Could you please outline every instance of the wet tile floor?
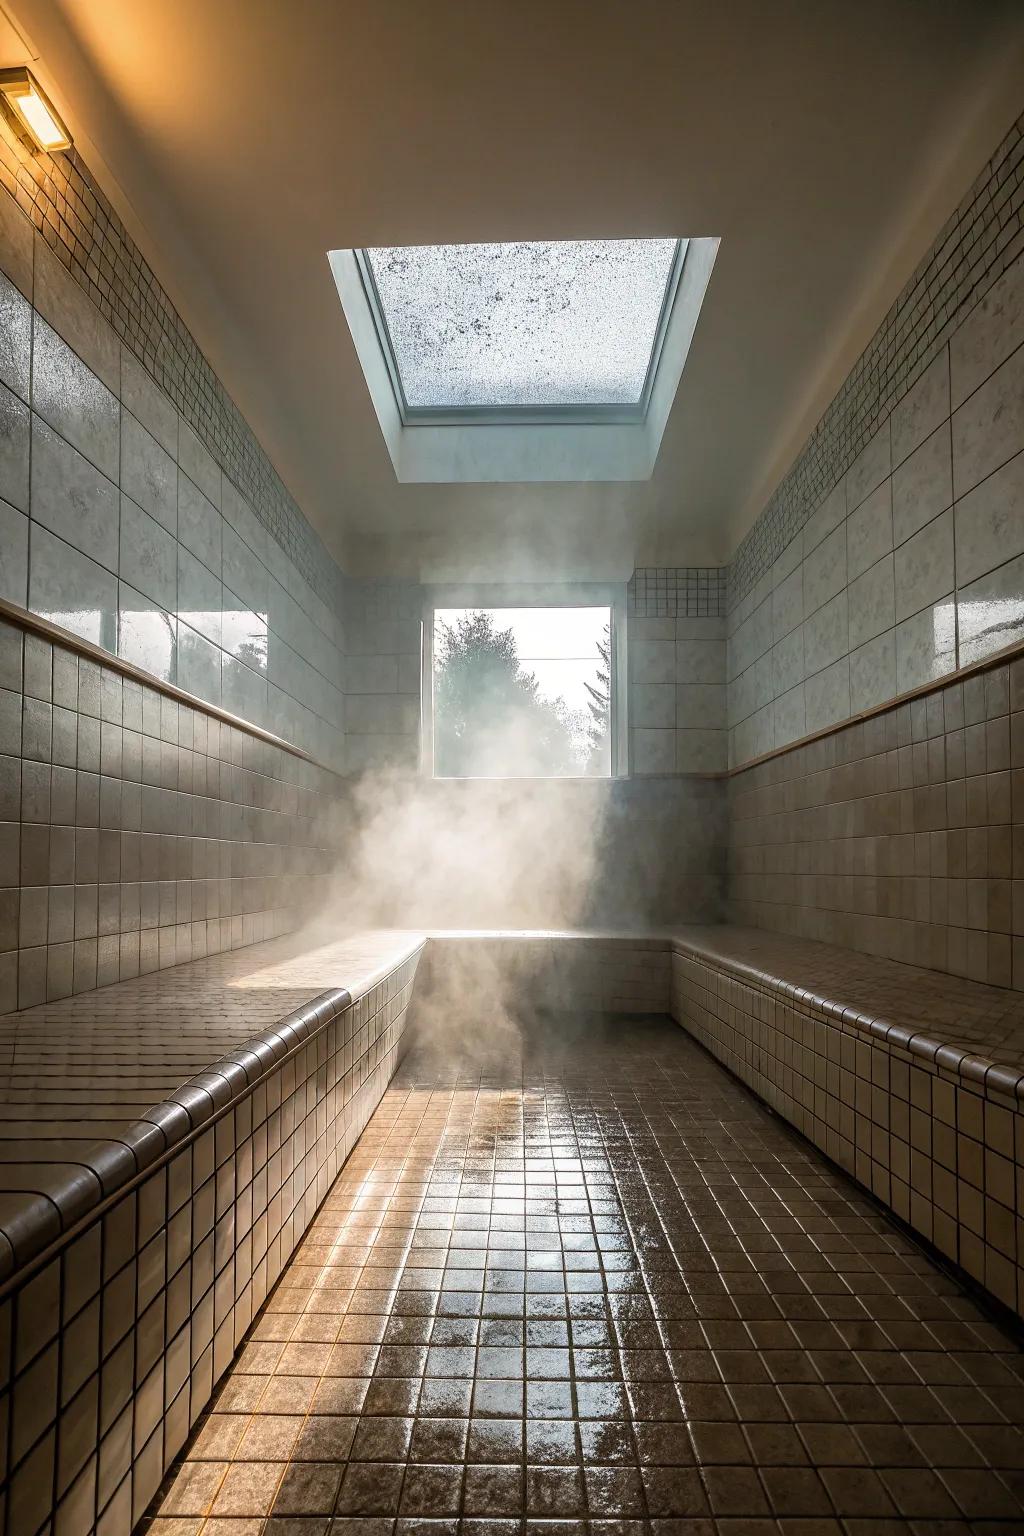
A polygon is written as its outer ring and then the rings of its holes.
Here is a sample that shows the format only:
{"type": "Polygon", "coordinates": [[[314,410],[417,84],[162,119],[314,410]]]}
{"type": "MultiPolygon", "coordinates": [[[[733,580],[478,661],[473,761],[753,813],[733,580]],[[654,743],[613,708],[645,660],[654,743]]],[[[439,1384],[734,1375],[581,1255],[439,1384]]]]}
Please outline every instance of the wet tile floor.
{"type": "Polygon", "coordinates": [[[153,1507],[150,1536],[512,1536],[525,1529],[561,1536],[656,1532],[669,1536],[873,1536],[1024,1531],[1024,1355],[967,1295],[845,1179],[667,1020],[606,1025],[580,1020],[531,1035],[497,1062],[411,1052],[153,1507]]]}

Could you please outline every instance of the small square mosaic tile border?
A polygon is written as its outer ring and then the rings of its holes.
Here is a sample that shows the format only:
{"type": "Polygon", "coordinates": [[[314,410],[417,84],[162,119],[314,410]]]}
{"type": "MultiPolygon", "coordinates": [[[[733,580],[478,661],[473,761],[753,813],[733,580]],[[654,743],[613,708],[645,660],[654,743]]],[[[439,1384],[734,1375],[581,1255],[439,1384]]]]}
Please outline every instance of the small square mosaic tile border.
{"type": "Polygon", "coordinates": [[[635,570],[628,587],[629,606],[632,613],[641,617],[679,616],[684,617],[716,617],[726,615],[728,568],[644,567],[635,570]]]}

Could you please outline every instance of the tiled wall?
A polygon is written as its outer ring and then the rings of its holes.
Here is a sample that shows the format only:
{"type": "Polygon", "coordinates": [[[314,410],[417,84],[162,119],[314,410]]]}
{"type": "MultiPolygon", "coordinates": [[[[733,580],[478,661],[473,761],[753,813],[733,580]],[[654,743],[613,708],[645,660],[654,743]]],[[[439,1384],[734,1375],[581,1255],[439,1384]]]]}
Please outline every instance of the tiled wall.
{"type": "Polygon", "coordinates": [[[726,699],[726,573],[723,568],[703,569],[646,568],[635,571],[627,595],[628,708],[630,772],[636,776],[717,772],[727,768],[726,699]]]}
{"type": "Polygon", "coordinates": [[[344,671],[346,758],[348,772],[354,774],[383,769],[414,771],[419,763],[422,619],[422,592],[416,585],[356,582],[348,584],[344,638],[344,671]]]}
{"type": "Polygon", "coordinates": [[[1016,641],[1024,632],[1024,267],[1023,256],[1005,273],[954,334],[812,517],[730,617],[729,690],[733,761],[738,763],[885,702],[1016,641]]]}
{"type": "Polygon", "coordinates": [[[818,939],[1008,987],[1024,986],[1024,657],[964,678],[744,770],[729,781],[729,914],[733,921],[818,939]]]}
{"type": "Polygon", "coordinates": [[[738,552],[730,573],[728,704],[731,763],[738,764],[851,717],[1009,644],[1024,633],[1024,242],[1020,227],[1022,142],[1019,127],[1009,137],[885,322],[797,465],[738,552]],[[870,366],[881,346],[886,366],[870,366]]]}
{"type": "Polygon", "coordinates": [[[341,613],[317,595],[193,430],[4,192],[0,191],[0,412],[4,431],[0,460],[0,594],[205,700],[279,734],[338,770],[343,764],[341,613]]]}
{"type": "MultiPolygon", "coordinates": [[[[268,1036],[260,1060],[271,1063],[266,1075],[114,1201],[103,1214],[73,1230],[54,1254],[21,1277],[0,1303],[0,1399],[6,1457],[0,1478],[0,1529],[8,1536],[48,1531],[124,1536],[142,1519],[167,1467],[185,1441],[383,1093],[397,1065],[416,966],[414,955],[359,998],[301,1011],[268,1036]]],[[[244,1083],[257,1058],[243,1052],[244,1065],[231,1078],[244,1083]]]]}
{"type": "Polygon", "coordinates": [[[791,468],[738,549],[729,571],[732,602],[740,602],[763,578],[817,508],[821,506],[879,428],[922,375],[971,309],[983,298],[1024,250],[1023,207],[1024,115],[999,144],[922,259],[791,468]]]}
{"type": "MultiPolygon", "coordinates": [[[[33,150],[0,117],[0,184],[11,196],[0,200],[0,242],[9,245],[15,224],[14,201],[55,258],[47,270],[63,269],[92,301],[96,321],[139,367],[125,372],[147,374],[199,438],[303,580],[332,611],[338,610],[341,580],[338,569],[280,479],[267,456],[75,148],[53,156],[33,150]]],[[[8,271],[21,291],[31,298],[29,263],[22,257],[18,271],[8,271]]]]}
{"type": "MultiPolygon", "coordinates": [[[[629,773],[640,776],[714,772],[727,767],[725,672],[725,617],[726,573],[724,569],[647,568],[634,572],[627,593],[629,773]]],[[[355,584],[346,602],[345,722],[347,763],[351,772],[388,767],[413,770],[419,761],[419,743],[422,589],[409,584],[355,584]]]]}
{"type": "Polygon", "coordinates": [[[1012,1309],[1024,1315],[1024,1229],[1020,1194],[1024,1121],[1017,1099],[865,1033],[853,1024],[817,1016],[812,1002],[798,1002],[753,979],[725,971],[695,952],[673,954],[672,1013],[707,1049],[781,1115],[931,1243],[1012,1309]]]}
{"type": "Polygon", "coordinates": [[[0,620],[0,1013],[277,935],[296,927],[337,857],[329,848],[327,812],[339,785],[333,773],[74,652],[0,620]]]}

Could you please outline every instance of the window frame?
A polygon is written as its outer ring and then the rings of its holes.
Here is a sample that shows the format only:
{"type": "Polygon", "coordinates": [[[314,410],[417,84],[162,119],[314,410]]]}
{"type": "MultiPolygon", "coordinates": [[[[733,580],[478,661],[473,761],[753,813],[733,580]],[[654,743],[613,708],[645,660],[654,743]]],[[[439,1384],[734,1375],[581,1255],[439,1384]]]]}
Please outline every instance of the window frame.
{"type": "Polygon", "coordinates": [[[410,406],[406,399],[400,371],[384,309],[366,249],[357,247],[353,252],[364,295],[402,426],[509,426],[642,424],[646,418],[685,262],[688,240],[678,237],[667,279],[643,387],[636,405],[613,404],[440,407],[410,406]]]}
{"type": "MultiPolygon", "coordinates": [[[[420,728],[420,773],[425,777],[451,783],[489,781],[470,777],[440,775],[434,772],[434,665],[433,642],[436,610],[441,609],[588,608],[607,607],[610,615],[610,765],[608,775],[557,775],[532,777],[521,782],[600,782],[628,776],[628,683],[626,593],[625,584],[505,584],[470,583],[429,587],[425,589],[422,617],[420,728]]],[[[499,781],[515,781],[519,775],[492,776],[499,781]]]]}

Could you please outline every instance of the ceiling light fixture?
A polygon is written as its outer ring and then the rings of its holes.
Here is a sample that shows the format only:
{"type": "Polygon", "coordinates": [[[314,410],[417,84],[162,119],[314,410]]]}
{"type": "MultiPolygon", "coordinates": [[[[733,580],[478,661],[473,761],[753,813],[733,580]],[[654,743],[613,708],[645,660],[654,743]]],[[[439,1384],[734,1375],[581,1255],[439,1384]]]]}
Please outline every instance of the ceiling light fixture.
{"type": "Polygon", "coordinates": [[[20,123],[40,150],[49,153],[70,149],[72,143],[71,135],[29,69],[23,66],[0,70],[0,91],[20,123]]]}

